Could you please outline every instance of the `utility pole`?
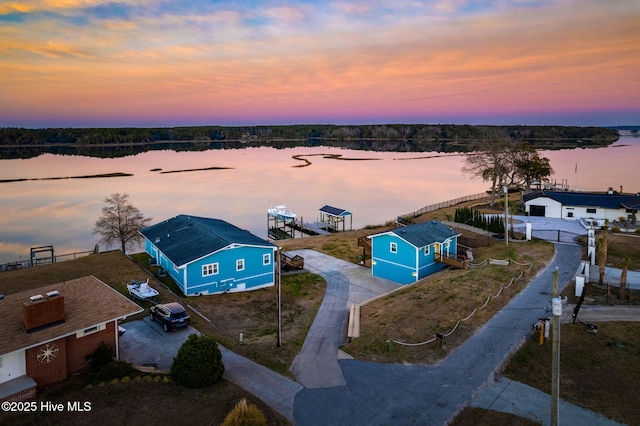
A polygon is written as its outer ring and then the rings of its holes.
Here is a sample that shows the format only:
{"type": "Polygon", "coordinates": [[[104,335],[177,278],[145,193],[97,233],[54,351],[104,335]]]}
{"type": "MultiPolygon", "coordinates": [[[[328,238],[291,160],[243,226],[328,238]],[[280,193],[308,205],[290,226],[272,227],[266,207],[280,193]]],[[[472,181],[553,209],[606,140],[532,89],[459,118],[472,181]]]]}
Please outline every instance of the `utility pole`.
{"type": "Polygon", "coordinates": [[[557,268],[554,272],[552,305],[552,328],[553,332],[552,341],[552,377],[551,426],[558,426],[559,422],[559,412],[560,358],[560,317],[562,313],[562,301],[558,294],[558,271],[557,268]]]}
{"type": "Polygon", "coordinates": [[[280,247],[277,247],[275,253],[276,257],[275,264],[276,270],[275,272],[277,284],[277,340],[277,347],[281,347],[282,340],[281,311],[281,264],[280,247]]]}
{"type": "Polygon", "coordinates": [[[505,232],[505,241],[507,247],[508,245],[509,236],[508,229],[509,231],[508,214],[508,192],[509,188],[506,184],[503,188],[505,195],[505,218],[504,222],[505,232]]]}

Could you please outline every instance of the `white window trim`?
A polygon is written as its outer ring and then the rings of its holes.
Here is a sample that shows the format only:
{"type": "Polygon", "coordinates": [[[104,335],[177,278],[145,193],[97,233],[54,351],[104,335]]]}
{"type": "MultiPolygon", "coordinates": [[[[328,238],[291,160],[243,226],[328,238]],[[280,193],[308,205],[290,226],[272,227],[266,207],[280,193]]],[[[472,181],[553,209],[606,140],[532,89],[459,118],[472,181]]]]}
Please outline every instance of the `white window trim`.
{"type": "Polygon", "coordinates": [[[426,245],[424,251],[424,255],[427,256],[429,255],[431,250],[430,251],[431,246],[430,245],[426,245]]]}
{"type": "Polygon", "coordinates": [[[267,253],[263,255],[263,266],[270,265],[271,263],[271,254],[269,253],[267,253]]]}
{"type": "Polygon", "coordinates": [[[398,250],[398,247],[397,242],[390,242],[390,252],[396,254],[397,254],[398,250]]]}
{"type": "Polygon", "coordinates": [[[218,262],[214,262],[216,263],[206,264],[202,266],[202,276],[205,277],[213,275],[217,275],[219,272],[219,266],[218,262]]]}
{"type": "Polygon", "coordinates": [[[98,325],[84,329],[85,330],[80,330],[76,332],[76,338],[81,338],[86,336],[92,334],[96,333],[100,331],[104,331],[106,328],[106,323],[103,323],[98,325]]]}
{"type": "Polygon", "coordinates": [[[236,271],[244,271],[245,267],[245,259],[243,258],[236,260],[236,271]]]}

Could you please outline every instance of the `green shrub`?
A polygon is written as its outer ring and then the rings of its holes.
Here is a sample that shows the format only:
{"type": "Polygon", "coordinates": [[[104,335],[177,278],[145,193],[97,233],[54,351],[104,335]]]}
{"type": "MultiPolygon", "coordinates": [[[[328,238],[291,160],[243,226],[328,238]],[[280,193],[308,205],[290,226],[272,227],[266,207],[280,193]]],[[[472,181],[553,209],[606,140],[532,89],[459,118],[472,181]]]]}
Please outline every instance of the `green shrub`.
{"type": "Polygon", "coordinates": [[[91,370],[94,372],[98,372],[102,368],[108,364],[113,360],[114,352],[113,348],[107,345],[103,341],[101,343],[93,354],[91,360],[91,370]]]}
{"type": "Polygon", "coordinates": [[[222,356],[216,341],[212,338],[206,335],[198,336],[192,333],[179,349],[178,353],[173,362],[170,373],[174,382],[180,385],[191,388],[198,388],[211,385],[221,380],[224,372],[224,366],[222,362],[222,356]]]}
{"type": "Polygon", "coordinates": [[[137,375],[138,371],[133,368],[132,364],[124,361],[117,360],[113,360],[104,366],[97,372],[96,379],[97,381],[101,381],[110,382],[115,379],[121,379],[127,376],[132,377],[137,375]]]}
{"type": "Polygon", "coordinates": [[[235,407],[225,418],[221,426],[266,426],[267,422],[265,417],[261,410],[255,404],[249,404],[244,398],[238,402],[235,407]]]}

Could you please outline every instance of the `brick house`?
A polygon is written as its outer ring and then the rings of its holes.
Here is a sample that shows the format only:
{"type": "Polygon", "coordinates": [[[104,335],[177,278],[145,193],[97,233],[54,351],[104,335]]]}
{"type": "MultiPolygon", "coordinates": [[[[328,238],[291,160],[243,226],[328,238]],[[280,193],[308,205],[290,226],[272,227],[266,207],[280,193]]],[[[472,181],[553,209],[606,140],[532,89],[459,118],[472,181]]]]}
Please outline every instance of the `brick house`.
{"type": "Polygon", "coordinates": [[[0,336],[0,401],[10,400],[14,401],[34,398],[37,387],[63,380],[88,366],[94,352],[103,342],[113,349],[114,358],[119,358],[118,320],[142,312],[142,308],[95,277],[90,276],[9,295],[0,301],[0,322],[2,329],[0,336]]]}

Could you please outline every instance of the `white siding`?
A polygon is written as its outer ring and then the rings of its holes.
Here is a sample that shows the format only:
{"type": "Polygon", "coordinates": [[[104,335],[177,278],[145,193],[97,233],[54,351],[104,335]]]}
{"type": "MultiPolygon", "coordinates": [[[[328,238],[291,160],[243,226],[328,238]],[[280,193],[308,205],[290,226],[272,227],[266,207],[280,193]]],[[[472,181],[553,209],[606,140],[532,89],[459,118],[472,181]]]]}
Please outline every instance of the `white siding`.
{"type": "Polygon", "coordinates": [[[531,210],[532,205],[545,207],[545,217],[554,218],[562,218],[562,206],[559,202],[547,197],[539,197],[534,199],[530,200],[525,203],[527,213],[531,210]]]}
{"type": "Polygon", "coordinates": [[[3,383],[7,381],[12,380],[21,376],[26,375],[26,370],[25,351],[17,351],[12,353],[6,354],[0,356],[0,383],[3,383]]]}

